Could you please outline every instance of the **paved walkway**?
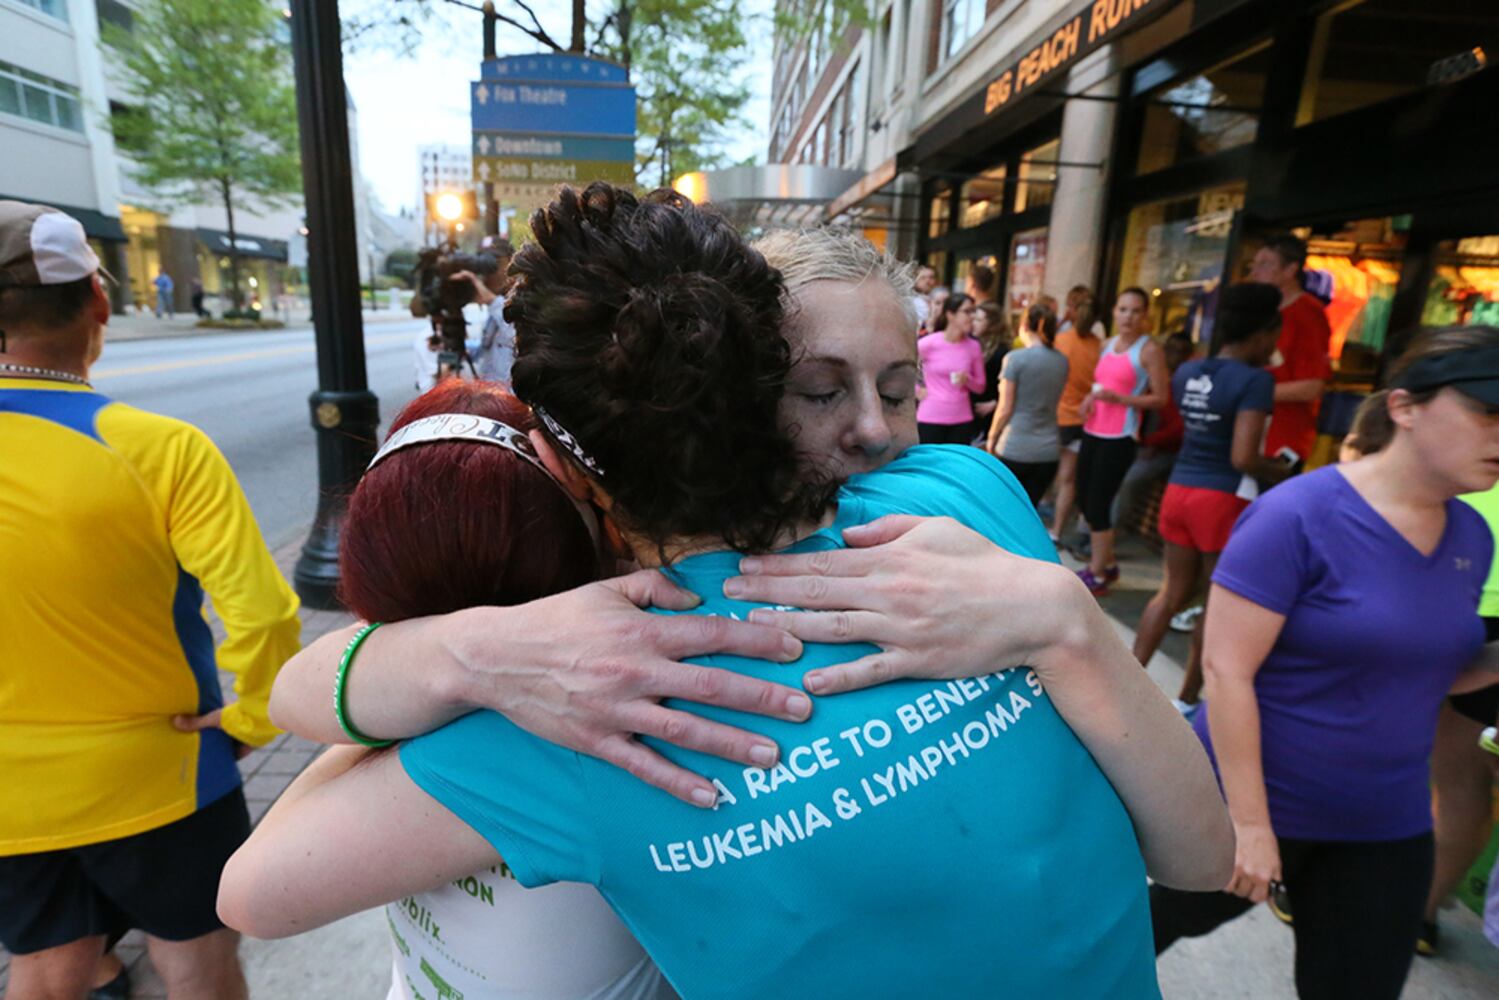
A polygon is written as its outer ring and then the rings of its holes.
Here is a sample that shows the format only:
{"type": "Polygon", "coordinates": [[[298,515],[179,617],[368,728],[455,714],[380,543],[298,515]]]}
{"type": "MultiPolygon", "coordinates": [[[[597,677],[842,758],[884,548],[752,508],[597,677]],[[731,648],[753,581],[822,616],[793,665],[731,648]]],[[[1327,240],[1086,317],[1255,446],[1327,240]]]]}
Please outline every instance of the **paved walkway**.
{"type": "MultiPolygon", "coordinates": [[[[389,988],[390,960],[383,913],[375,909],[294,938],[277,941],[245,940],[240,951],[254,1000],[278,1000],[292,997],[322,1000],[380,1000],[389,988]]],[[[1160,982],[1166,1000],[1261,1000],[1294,997],[1292,934],[1262,907],[1206,937],[1178,943],[1158,963],[1160,982]]],[[[1443,956],[1416,960],[1402,1000],[1485,1000],[1499,995],[1499,951],[1483,939],[1477,918],[1462,906],[1450,906],[1443,914],[1443,956]]],[[[320,747],[288,734],[240,762],[253,820],[258,820],[320,747]]],[[[1159,560],[1137,541],[1127,540],[1121,547],[1122,579],[1104,603],[1127,642],[1139,611],[1159,582],[1159,560]]],[[[166,994],[145,953],[143,935],[128,934],[117,951],[131,968],[136,1000],[164,1000],[166,994]]],[[[1182,672],[1177,657],[1185,656],[1182,637],[1168,637],[1166,648],[1151,661],[1149,673],[1168,693],[1175,694],[1182,672]]],[[[349,623],[347,614],[303,610],[304,643],[349,623]]],[[[288,577],[298,554],[298,542],[276,551],[277,561],[288,577]]],[[[8,956],[0,950],[0,989],[4,986],[8,956]]]]}

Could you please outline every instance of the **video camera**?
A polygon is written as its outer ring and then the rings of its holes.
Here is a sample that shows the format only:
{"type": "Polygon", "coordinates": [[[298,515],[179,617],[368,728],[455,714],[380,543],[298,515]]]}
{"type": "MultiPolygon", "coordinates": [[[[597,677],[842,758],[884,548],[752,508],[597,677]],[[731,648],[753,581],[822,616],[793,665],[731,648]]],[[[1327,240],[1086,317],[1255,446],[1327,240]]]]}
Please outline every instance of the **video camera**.
{"type": "Polygon", "coordinates": [[[430,318],[433,328],[431,346],[438,351],[438,378],[457,374],[466,360],[472,372],[474,366],[466,348],[466,323],[462,309],[475,299],[475,288],[468,279],[452,277],[459,272],[470,272],[482,280],[498,270],[499,260],[489,253],[470,254],[456,251],[449,245],[421,250],[414,273],[417,295],[425,315],[430,318]]]}

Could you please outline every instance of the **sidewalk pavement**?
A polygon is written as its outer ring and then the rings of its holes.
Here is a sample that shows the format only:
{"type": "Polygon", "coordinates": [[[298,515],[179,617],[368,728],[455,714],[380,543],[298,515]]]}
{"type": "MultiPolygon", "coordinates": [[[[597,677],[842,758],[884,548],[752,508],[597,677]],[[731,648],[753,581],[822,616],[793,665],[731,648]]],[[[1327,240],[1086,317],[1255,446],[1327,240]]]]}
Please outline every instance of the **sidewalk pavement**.
{"type": "MultiPolygon", "coordinates": [[[[294,997],[322,1000],[381,1000],[390,983],[390,957],[382,909],[374,909],[297,937],[276,941],[244,940],[241,955],[253,1000],[294,997]]],[[[1294,997],[1292,933],[1261,906],[1207,937],[1179,942],[1157,962],[1160,984],[1166,1000],[1259,1000],[1294,997]]],[[[1442,912],[1443,952],[1437,959],[1416,958],[1403,996],[1404,1000],[1485,1000],[1499,995],[1499,951],[1483,938],[1478,918],[1464,907],[1453,905],[1442,912]]],[[[253,822],[258,820],[291,781],[316,756],[320,746],[287,734],[240,762],[253,822]]],[[[1121,580],[1102,603],[1126,644],[1133,640],[1132,624],[1160,581],[1159,558],[1135,538],[1124,538],[1120,546],[1121,580]]],[[[132,931],[116,951],[130,968],[135,1000],[165,1000],[166,993],[145,952],[144,935],[132,931]]],[[[1150,676],[1169,694],[1174,695],[1181,679],[1186,639],[1173,633],[1149,665],[1150,676]]],[[[352,622],[346,613],[302,610],[304,644],[352,622]]],[[[299,552],[300,542],[285,545],[274,554],[288,579],[299,552]]],[[[8,956],[0,949],[0,989],[4,988],[8,956]]],[[[227,691],[231,679],[220,675],[227,691]]]]}
{"type": "MultiPolygon", "coordinates": [[[[231,333],[253,335],[275,331],[252,329],[237,330],[201,329],[196,326],[197,318],[190,312],[181,312],[159,318],[149,311],[141,312],[130,311],[111,316],[106,333],[107,341],[117,342],[231,333]]],[[[361,309],[364,324],[374,324],[412,320],[409,309],[403,308],[390,309],[383,303],[379,310],[361,309]]],[[[307,308],[298,305],[287,314],[264,314],[266,319],[279,319],[286,323],[285,330],[311,329],[311,316],[307,308]]]]}

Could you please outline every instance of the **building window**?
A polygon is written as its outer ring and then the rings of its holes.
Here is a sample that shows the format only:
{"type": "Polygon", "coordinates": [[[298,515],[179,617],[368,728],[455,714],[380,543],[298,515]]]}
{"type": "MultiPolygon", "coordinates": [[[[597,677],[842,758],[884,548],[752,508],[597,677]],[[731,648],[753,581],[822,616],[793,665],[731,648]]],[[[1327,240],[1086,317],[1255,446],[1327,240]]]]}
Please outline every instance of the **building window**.
{"type": "Polygon", "coordinates": [[[0,61],[0,111],[76,132],[83,132],[78,88],[0,61]]]}
{"type": "Polygon", "coordinates": [[[1147,95],[1137,172],[1142,175],[1197,158],[1207,156],[1252,143],[1255,139],[1270,60],[1270,43],[1266,41],[1194,77],[1161,87],[1147,95]]]}
{"type": "Polygon", "coordinates": [[[22,5],[29,7],[66,22],[68,18],[66,0],[15,0],[22,5]]]}
{"type": "Polygon", "coordinates": [[[134,15],[130,9],[116,0],[97,0],[96,7],[98,18],[101,24],[111,24],[126,31],[133,31],[134,15]]]}
{"type": "Polygon", "coordinates": [[[1224,278],[1235,213],[1243,208],[1245,185],[1237,183],[1178,198],[1139,205],[1128,216],[1117,291],[1134,285],[1143,288],[1153,296],[1152,317],[1157,331],[1187,330],[1199,344],[1211,342],[1211,309],[1215,291],[1224,278]]]}
{"type": "Polygon", "coordinates": [[[928,237],[933,238],[941,237],[949,231],[951,212],[950,208],[951,188],[945,183],[939,183],[933,187],[929,205],[929,216],[928,237]]]}
{"type": "Polygon", "coordinates": [[[941,51],[943,60],[949,59],[978,31],[986,16],[986,0],[943,0],[941,27],[942,40],[941,51]]]}
{"type": "Polygon", "coordinates": [[[1048,242],[1048,230],[1044,227],[1016,233],[1012,241],[1007,279],[1007,314],[1013,329],[1018,329],[1021,317],[1028,308],[1038,302],[1043,294],[1048,242]]]}
{"type": "Polygon", "coordinates": [[[1302,125],[1361,108],[1481,69],[1499,56],[1499,7],[1492,3],[1446,0],[1412,3],[1407,0],[1359,0],[1340,4],[1317,20],[1296,125],[1302,125]]]}
{"type": "Polygon", "coordinates": [[[1015,209],[1017,213],[1049,206],[1053,200],[1058,173],[1059,139],[1054,139],[1023,154],[1019,167],[1015,209]]]}
{"type": "Polygon", "coordinates": [[[1004,192],[1007,175],[1007,166],[1003,164],[984,171],[977,176],[963,183],[960,192],[960,214],[958,222],[959,228],[969,228],[980,225],[1003,214],[1005,198],[1004,192]]]}

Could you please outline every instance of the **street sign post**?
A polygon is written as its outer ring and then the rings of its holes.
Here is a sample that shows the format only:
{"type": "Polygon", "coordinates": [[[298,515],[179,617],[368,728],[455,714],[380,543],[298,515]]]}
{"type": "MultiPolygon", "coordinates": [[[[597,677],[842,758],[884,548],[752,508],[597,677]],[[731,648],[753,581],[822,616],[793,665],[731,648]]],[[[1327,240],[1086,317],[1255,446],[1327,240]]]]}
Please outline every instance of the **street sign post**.
{"type": "Polygon", "coordinates": [[[492,189],[494,201],[514,207],[522,217],[547,202],[559,183],[581,186],[598,179],[626,186],[634,181],[635,93],[622,66],[570,52],[484,59],[480,77],[471,87],[474,178],[492,189]]]}

